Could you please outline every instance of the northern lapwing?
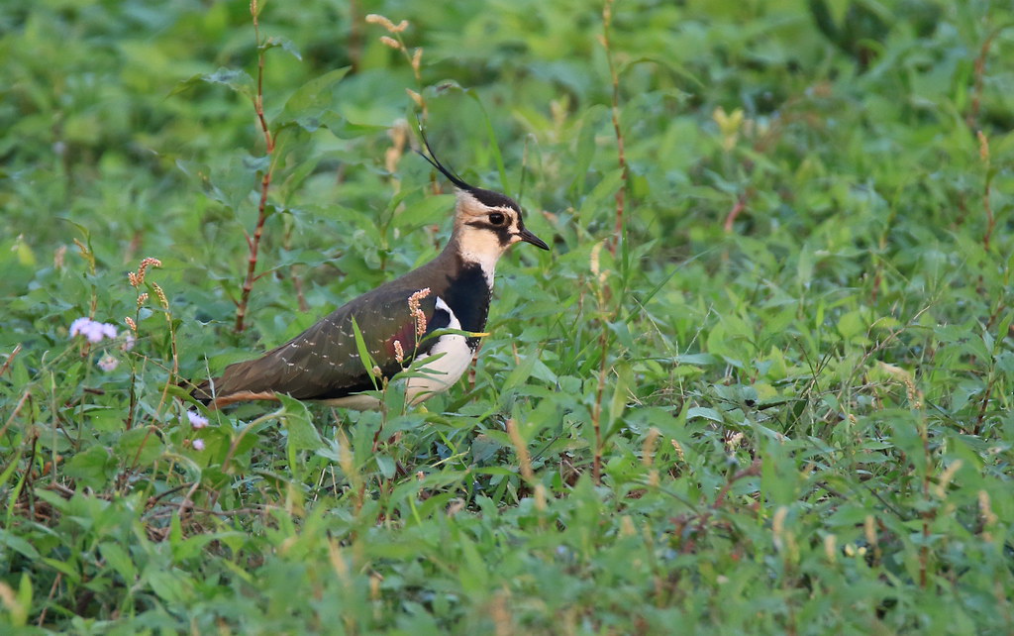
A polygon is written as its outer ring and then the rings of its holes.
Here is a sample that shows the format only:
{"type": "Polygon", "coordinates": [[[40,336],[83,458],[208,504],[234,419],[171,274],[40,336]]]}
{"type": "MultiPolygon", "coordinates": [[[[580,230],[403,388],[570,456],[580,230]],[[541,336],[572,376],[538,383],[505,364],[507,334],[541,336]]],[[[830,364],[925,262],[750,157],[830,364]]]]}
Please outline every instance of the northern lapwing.
{"type": "Polygon", "coordinates": [[[419,153],[456,187],[456,199],[453,232],[442,252],[428,263],[346,303],[291,340],[256,359],[229,365],[220,377],[199,383],[191,394],[213,409],[240,401],[275,399],[278,394],[359,410],[377,408],[380,400],[362,392],[374,390],[376,386],[359,354],[353,324],[359,328],[363,341],[382,377],[391,378],[417,358],[419,371],[407,379],[406,397],[413,405],[449,388],[461,377],[472,359],[487,321],[497,261],[511,245],[523,241],[548,250],[548,245],[525,228],[521,207],[511,198],[496,192],[471,186],[445,167],[425,142],[429,155],[419,153]]]}

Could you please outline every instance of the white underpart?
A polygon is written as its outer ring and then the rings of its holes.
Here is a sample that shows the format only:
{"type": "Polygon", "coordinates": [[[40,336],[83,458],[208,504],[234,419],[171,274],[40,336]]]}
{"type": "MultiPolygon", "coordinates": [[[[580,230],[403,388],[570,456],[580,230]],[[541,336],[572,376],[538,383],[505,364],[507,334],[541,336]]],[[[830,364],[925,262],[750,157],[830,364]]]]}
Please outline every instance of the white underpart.
{"type": "MultiPolygon", "coordinates": [[[[441,335],[428,353],[418,357],[415,367],[415,376],[408,379],[406,389],[407,400],[412,405],[420,403],[438,393],[443,392],[460,379],[472,359],[473,353],[467,344],[465,336],[454,334],[441,335]]],[[[380,402],[377,398],[364,394],[353,394],[339,398],[320,401],[325,405],[360,410],[371,410],[379,408],[380,402]]],[[[447,328],[461,330],[461,324],[451,309],[442,298],[436,297],[436,309],[447,312],[450,318],[447,328]]]]}
{"type": "MultiPolygon", "coordinates": [[[[436,343],[427,354],[419,356],[418,375],[409,379],[406,388],[407,399],[412,405],[421,402],[438,393],[444,391],[456,382],[462,375],[471,361],[473,353],[467,344],[465,336],[456,334],[445,334],[440,336],[436,343]],[[431,358],[436,358],[431,361],[426,361],[431,358]]],[[[436,297],[436,309],[448,312],[450,319],[447,328],[461,330],[461,324],[451,309],[442,298],[436,297]]]]}

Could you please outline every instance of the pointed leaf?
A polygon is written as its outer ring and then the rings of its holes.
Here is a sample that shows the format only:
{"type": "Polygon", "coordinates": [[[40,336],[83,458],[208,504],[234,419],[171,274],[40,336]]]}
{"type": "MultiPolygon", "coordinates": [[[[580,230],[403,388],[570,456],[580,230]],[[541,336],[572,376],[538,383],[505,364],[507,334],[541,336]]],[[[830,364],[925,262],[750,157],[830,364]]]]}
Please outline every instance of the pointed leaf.
{"type": "Polygon", "coordinates": [[[279,47],[289,53],[298,60],[302,62],[302,57],[300,53],[293,42],[287,38],[272,36],[267,39],[261,46],[261,49],[266,51],[270,49],[279,47]]]}
{"type": "Polygon", "coordinates": [[[287,429],[287,439],[288,447],[292,450],[306,450],[317,451],[323,449],[325,445],[312,421],[311,417],[305,404],[286,395],[278,395],[279,399],[283,405],[284,409],[281,419],[287,429]]]}
{"type": "Polygon", "coordinates": [[[325,128],[341,139],[376,132],[385,127],[351,123],[334,108],[336,102],[335,91],[339,83],[350,69],[347,67],[329,72],[304,84],[291,95],[280,113],[271,123],[278,131],[287,126],[296,126],[310,132],[325,128]]]}
{"type": "Polygon", "coordinates": [[[240,94],[252,99],[255,92],[255,84],[253,78],[243,71],[236,69],[230,69],[222,67],[212,73],[196,75],[181,82],[169,93],[170,97],[188,90],[197,84],[204,83],[223,85],[240,94]]]}
{"type": "Polygon", "coordinates": [[[355,317],[352,317],[352,323],[357,350],[361,361],[374,386],[375,391],[379,389],[377,384],[378,379],[374,371],[375,363],[369,351],[355,317]]]}

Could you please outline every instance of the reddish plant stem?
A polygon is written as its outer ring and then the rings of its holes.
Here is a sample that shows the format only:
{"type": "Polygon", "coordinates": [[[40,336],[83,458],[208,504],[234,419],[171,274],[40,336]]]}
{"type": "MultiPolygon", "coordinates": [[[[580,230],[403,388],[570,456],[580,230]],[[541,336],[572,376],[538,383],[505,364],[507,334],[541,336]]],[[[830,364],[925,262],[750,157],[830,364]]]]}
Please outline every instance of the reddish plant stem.
{"type": "MultiPolygon", "coordinates": [[[[936,512],[935,508],[921,512],[923,542],[919,554],[919,583],[920,589],[926,589],[928,582],[928,577],[930,554],[929,550],[930,534],[930,522],[934,519],[936,512]]],[[[931,475],[934,469],[933,458],[929,438],[928,424],[924,414],[920,413],[921,421],[919,425],[919,433],[922,443],[922,448],[925,459],[925,465],[922,477],[922,494],[925,501],[930,501],[931,475]]]]}
{"type": "Polygon", "coordinates": [[[592,474],[593,482],[598,486],[601,482],[601,473],[603,446],[603,439],[601,425],[602,404],[607,370],[607,360],[608,348],[607,327],[603,321],[600,338],[601,348],[601,359],[595,405],[592,415],[592,421],[595,439],[595,445],[593,457],[592,474]]]}
{"type": "Polygon", "coordinates": [[[984,78],[989,50],[994,39],[1001,29],[996,29],[987,36],[982,45],[979,54],[974,63],[974,85],[972,98],[968,114],[966,116],[966,123],[970,128],[974,129],[978,128],[978,117],[981,107],[982,96],[984,88],[984,78]]]}
{"type": "MultiPolygon", "coordinates": [[[[704,534],[712,518],[723,505],[730,490],[738,482],[748,477],[755,477],[761,474],[762,463],[759,458],[755,458],[750,465],[733,474],[721,488],[714,502],[709,509],[698,515],[694,527],[695,534],[704,534]]],[[[681,552],[685,554],[691,553],[697,543],[691,538],[681,547],[681,552]]]]}
{"type": "Polygon", "coordinates": [[[310,307],[305,297],[305,295],[302,281],[294,266],[290,266],[290,272],[297,297],[300,312],[305,313],[309,311],[310,307]]]}
{"type": "Polygon", "coordinates": [[[746,194],[741,194],[737,199],[735,204],[728,213],[723,226],[726,233],[731,233],[735,222],[738,217],[746,207],[746,194]]]}
{"type": "Polygon", "coordinates": [[[361,66],[363,47],[362,11],[359,0],[350,0],[349,5],[349,13],[348,17],[350,28],[348,43],[348,51],[351,68],[350,75],[357,75],[361,66]]]}
{"type": "Polygon", "coordinates": [[[991,243],[991,238],[996,225],[996,218],[991,203],[991,185],[992,177],[988,152],[988,147],[985,136],[980,130],[979,134],[986,148],[985,155],[985,161],[987,174],[983,188],[983,205],[987,218],[987,225],[986,230],[983,236],[983,244],[984,250],[989,251],[991,243]]]}
{"type": "MultiPolygon", "coordinates": [[[[235,332],[244,332],[246,325],[245,320],[253,285],[257,278],[256,272],[258,259],[259,247],[267,217],[267,202],[272,178],[273,166],[269,161],[261,180],[261,191],[258,209],[258,219],[253,235],[247,237],[248,251],[247,270],[236,314],[235,332]]],[[[274,140],[264,114],[263,103],[263,82],[265,59],[265,51],[262,45],[259,29],[257,3],[252,2],[251,9],[254,30],[258,48],[258,66],[257,93],[254,100],[254,106],[265,142],[265,152],[270,158],[274,149],[274,140]]]]}
{"type": "Polygon", "coordinates": [[[0,366],[0,378],[6,373],[9,368],[11,364],[22,348],[22,344],[20,343],[15,346],[15,347],[2,366],[0,366]]]}

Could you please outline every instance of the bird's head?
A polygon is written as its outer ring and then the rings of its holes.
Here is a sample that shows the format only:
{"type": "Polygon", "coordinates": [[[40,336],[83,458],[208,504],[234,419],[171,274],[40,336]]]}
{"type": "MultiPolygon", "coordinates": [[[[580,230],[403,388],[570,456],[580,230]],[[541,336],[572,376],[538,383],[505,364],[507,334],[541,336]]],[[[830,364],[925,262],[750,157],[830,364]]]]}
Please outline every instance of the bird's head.
{"type": "Polygon", "coordinates": [[[512,244],[524,241],[548,251],[549,246],[525,227],[521,207],[511,198],[503,194],[470,185],[444,166],[436,157],[425,138],[422,137],[430,156],[421,155],[456,187],[455,219],[452,239],[463,259],[484,264],[493,264],[512,244]]]}

